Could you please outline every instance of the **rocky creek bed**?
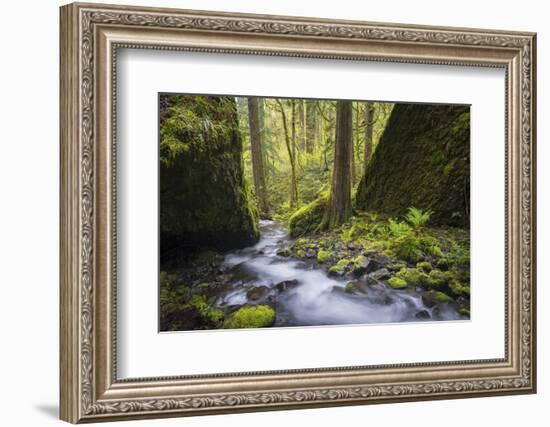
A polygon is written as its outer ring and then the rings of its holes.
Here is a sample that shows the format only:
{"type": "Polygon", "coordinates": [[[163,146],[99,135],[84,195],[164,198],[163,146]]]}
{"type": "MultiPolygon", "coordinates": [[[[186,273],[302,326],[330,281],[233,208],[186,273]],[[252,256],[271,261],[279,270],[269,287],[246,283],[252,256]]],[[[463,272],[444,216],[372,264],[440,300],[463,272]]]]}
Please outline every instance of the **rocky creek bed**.
{"type": "Polygon", "coordinates": [[[268,327],[409,322],[416,321],[469,320],[469,287],[457,279],[458,272],[441,263],[435,268],[436,260],[424,259],[417,262],[408,262],[352,242],[345,243],[329,234],[291,239],[281,224],[271,221],[260,221],[261,237],[258,243],[246,248],[225,253],[203,252],[190,258],[173,262],[171,266],[161,273],[161,330],[182,330],[224,328],[268,327]]]}

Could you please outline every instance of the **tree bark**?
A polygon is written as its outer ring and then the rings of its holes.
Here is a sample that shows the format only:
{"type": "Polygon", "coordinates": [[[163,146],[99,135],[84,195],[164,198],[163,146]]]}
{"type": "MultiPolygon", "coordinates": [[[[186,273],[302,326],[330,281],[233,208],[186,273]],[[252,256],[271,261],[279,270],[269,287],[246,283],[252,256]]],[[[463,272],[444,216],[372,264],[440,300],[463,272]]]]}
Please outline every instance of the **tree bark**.
{"type": "Polygon", "coordinates": [[[317,135],[316,128],[316,100],[309,100],[305,102],[306,110],[306,134],[305,149],[310,155],[313,151],[316,144],[317,135]]]}
{"type": "MultiPolygon", "coordinates": [[[[288,154],[291,166],[291,174],[290,197],[290,206],[293,210],[296,207],[298,199],[298,191],[296,177],[295,153],[294,149],[293,149],[295,145],[291,139],[288,129],[287,122],[286,114],[283,105],[279,99],[275,99],[279,107],[283,123],[283,128],[285,137],[285,141],[288,154]]],[[[293,116],[295,109],[294,100],[292,100],[292,110],[293,116]]]]}
{"type": "Polygon", "coordinates": [[[349,101],[338,101],[336,109],[336,125],[335,138],[334,163],[330,195],[322,224],[324,228],[333,228],[343,223],[350,218],[352,214],[351,199],[351,186],[350,161],[351,149],[350,147],[353,143],[353,124],[352,103],[349,101]]]}
{"type": "Polygon", "coordinates": [[[252,166],[254,186],[256,195],[258,201],[258,205],[261,216],[265,218],[269,217],[269,206],[265,182],[263,149],[262,145],[262,134],[260,122],[259,103],[258,98],[250,97],[248,99],[249,123],[251,148],[252,166]]]}
{"type": "Polygon", "coordinates": [[[365,176],[370,160],[372,156],[373,148],[373,129],[374,117],[373,119],[374,111],[374,107],[372,102],[368,102],[365,106],[365,140],[364,149],[363,172],[363,176],[365,176]]]}

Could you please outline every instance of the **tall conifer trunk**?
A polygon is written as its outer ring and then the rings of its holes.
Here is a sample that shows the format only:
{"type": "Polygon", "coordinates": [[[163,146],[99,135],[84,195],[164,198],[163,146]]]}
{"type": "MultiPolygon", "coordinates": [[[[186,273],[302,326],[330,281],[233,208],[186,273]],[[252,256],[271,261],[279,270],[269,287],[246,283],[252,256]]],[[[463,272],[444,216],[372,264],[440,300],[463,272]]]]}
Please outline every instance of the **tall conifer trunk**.
{"type": "Polygon", "coordinates": [[[363,171],[363,175],[365,175],[372,156],[373,148],[373,118],[374,108],[372,102],[368,102],[365,106],[365,139],[364,152],[363,171]]]}
{"type": "Polygon", "coordinates": [[[340,225],[352,216],[351,198],[351,178],[350,163],[352,151],[349,146],[353,143],[353,126],[352,103],[349,101],[338,101],[336,109],[336,123],[333,173],[330,193],[328,202],[322,225],[326,228],[331,228],[340,225]]]}
{"type": "Polygon", "coordinates": [[[248,97],[248,104],[250,134],[252,165],[253,177],[256,198],[257,196],[259,210],[262,217],[269,217],[269,206],[265,182],[264,163],[264,159],[262,145],[262,132],[260,123],[259,102],[258,98],[252,97],[248,97]]]}

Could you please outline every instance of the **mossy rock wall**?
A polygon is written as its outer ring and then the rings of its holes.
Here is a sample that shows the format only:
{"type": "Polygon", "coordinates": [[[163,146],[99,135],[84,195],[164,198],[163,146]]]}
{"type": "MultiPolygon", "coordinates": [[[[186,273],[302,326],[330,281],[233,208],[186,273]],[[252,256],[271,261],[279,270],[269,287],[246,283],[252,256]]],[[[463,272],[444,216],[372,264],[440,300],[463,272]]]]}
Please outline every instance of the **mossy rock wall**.
{"type": "Polygon", "coordinates": [[[192,251],[205,248],[224,250],[248,246],[256,242],[259,238],[258,217],[250,187],[244,178],[242,163],[242,141],[239,133],[235,99],[230,97],[176,96],[161,96],[160,159],[160,210],[161,256],[168,257],[183,250],[192,251]]]}
{"type": "Polygon", "coordinates": [[[389,120],[365,175],[357,186],[356,203],[357,208],[400,217],[412,206],[425,210],[431,209],[433,213],[429,222],[433,225],[447,225],[469,227],[470,173],[470,108],[466,106],[458,106],[397,104],[393,110],[389,120]]]}

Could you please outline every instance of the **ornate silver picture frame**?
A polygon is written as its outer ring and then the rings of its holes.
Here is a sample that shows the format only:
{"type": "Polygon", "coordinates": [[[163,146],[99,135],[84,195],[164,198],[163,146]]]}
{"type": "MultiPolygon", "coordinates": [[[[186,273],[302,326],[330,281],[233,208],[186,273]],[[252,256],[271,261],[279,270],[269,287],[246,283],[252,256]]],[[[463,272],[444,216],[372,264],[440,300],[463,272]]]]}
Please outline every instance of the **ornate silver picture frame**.
{"type": "Polygon", "coordinates": [[[531,393],[536,392],[536,114],[536,36],[532,33],[344,21],[76,3],[61,7],[60,68],[61,203],[60,238],[60,418],[71,423],[300,408],[531,393]],[[116,224],[116,72],[117,50],[123,48],[310,58],[462,66],[503,68],[507,79],[501,96],[505,97],[505,207],[505,288],[504,357],[499,359],[335,367],[148,378],[119,379],[117,375],[116,292],[117,245],[116,224]]]}

